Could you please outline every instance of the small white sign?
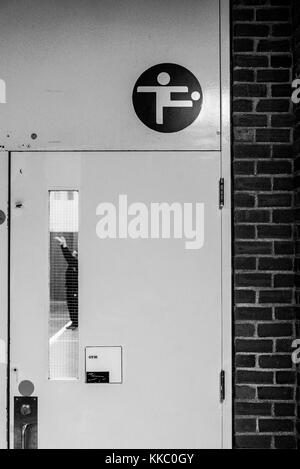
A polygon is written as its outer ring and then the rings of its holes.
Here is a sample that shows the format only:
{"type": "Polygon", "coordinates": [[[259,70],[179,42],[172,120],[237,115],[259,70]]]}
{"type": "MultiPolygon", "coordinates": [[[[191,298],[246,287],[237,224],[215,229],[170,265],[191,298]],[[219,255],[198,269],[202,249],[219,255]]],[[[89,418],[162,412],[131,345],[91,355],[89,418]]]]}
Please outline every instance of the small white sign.
{"type": "Polygon", "coordinates": [[[103,383],[118,384],[122,383],[122,346],[88,346],[86,349],[86,382],[91,383],[103,383]]]}

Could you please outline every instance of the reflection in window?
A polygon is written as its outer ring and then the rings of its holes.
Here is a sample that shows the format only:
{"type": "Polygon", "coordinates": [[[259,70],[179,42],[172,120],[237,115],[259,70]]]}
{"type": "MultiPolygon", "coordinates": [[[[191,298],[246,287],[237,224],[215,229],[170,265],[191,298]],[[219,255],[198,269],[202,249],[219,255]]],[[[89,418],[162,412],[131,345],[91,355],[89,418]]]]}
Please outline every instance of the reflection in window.
{"type": "Polygon", "coordinates": [[[49,379],[78,379],[78,347],[79,343],[78,328],[78,214],[78,191],[49,191],[49,198],[49,235],[50,297],[49,326],[49,379]]]}

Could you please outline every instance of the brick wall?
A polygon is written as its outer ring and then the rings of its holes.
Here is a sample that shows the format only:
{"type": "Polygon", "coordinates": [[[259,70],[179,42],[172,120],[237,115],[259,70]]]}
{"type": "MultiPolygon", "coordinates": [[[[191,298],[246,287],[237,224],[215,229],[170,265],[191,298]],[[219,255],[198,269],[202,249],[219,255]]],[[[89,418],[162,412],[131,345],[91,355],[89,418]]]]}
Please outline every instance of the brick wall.
{"type": "MultiPolygon", "coordinates": [[[[296,117],[294,138],[295,170],[295,201],[296,241],[296,289],[297,317],[297,336],[300,337],[300,316],[299,312],[300,296],[300,209],[300,132],[300,104],[294,108],[296,117]]],[[[294,78],[300,78],[300,5],[299,0],[294,0],[293,5],[293,39],[294,61],[294,78]]],[[[298,367],[297,379],[298,385],[297,403],[298,402],[297,411],[298,423],[297,421],[298,448],[300,448],[300,371],[300,367],[298,367]]]]}
{"type": "Polygon", "coordinates": [[[295,322],[294,240],[293,133],[294,118],[291,99],[292,63],[292,17],[290,0],[233,0],[233,160],[234,192],[235,336],[235,446],[239,448],[296,448],[296,371],[291,359],[291,344],[296,335],[295,322]]]}

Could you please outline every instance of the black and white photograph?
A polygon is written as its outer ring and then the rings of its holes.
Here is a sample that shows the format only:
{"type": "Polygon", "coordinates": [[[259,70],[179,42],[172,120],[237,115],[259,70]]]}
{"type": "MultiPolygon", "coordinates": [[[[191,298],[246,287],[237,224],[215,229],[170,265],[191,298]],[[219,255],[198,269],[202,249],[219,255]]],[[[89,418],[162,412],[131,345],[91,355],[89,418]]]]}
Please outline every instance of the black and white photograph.
{"type": "Polygon", "coordinates": [[[151,465],[203,465],[202,450],[300,450],[300,0],[0,0],[0,450],[99,450],[99,463],[106,465],[123,464],[132,467],[151,465]]]}

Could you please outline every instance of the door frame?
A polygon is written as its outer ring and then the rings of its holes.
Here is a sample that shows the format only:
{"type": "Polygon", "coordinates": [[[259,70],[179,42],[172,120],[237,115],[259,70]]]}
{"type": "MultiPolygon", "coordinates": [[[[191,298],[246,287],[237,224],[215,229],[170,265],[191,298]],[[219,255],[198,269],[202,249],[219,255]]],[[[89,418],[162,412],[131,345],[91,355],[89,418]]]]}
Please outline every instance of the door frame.
{"type": "MultiPolygon", "coordinates": [[[[225,201],[221,215],[222,231],[221,268],[222,282],[221,289],[222,303],[221,307],[222,323],[222,368],[225,372],[226,380],[226,397],[222,405],[222,421],[223,449],[231,449],[233,445],[232,382],[233,373],[232,368],[232,262],[231,187],[231,151],[230,86],[230,52],[231,48],[230,29],[230,0],[220,0],[220,61],[221,83],[221,176],[225,182],[225,201]]],[[[0,449],[9,448],[9,430],[11,424],[8,405],[10,397],[9,388],[10,384],[9,341],[9,332],[10,312],[9,308],[10,286],[10,196],[10,151],[0,151],[0,209],[6,213],[6,221],[0,227],[0,340],[4,341],[6,349],[6,363],[0,363],[0,383],[6,383],[6,385],[0,385],[0,449]]],[[[75,148],[68,151],[76,151],[75,148]]]]}
{"type": "Polygon", "coordinates": [[[9,152],[4,152],[0,154],[0,208],[6,215],[6,219],[0,227],[0,338],[1,342],[0,347],[4,347],[6,356],[0,358],[0,449],[5,449],[8,447],[9,435],[9,429],[8,425],[9,417],[9,408],[8,401],[10,381],[9,378],[9,368],[8,364],[9,360],[8,326],[9,310],[9,255],[8,255],[10,246],[9,233],[9,195],[10,191],[9,184],[10,179],[9,170],[9,152]]]}
{"type": "Polygon", "coordinates": [[[222,222],[222,233],[221,266],[222,284],[221,288],[222,300],[222,358],[223,368],[226,378],[225,384],[226,397],[223,403],[223,449],[231,449],[233,445],[233,366],[232,362],[233,344],[232,325],[233,321],[232,314],[233,297],[232,288],[232,243],[233,239],[232,226],[231,155],[231,4],[230,0],[220,0],[220,54],[221,108],[221,177],[224,178],[224,205],[221,216],[222,222]]]}

